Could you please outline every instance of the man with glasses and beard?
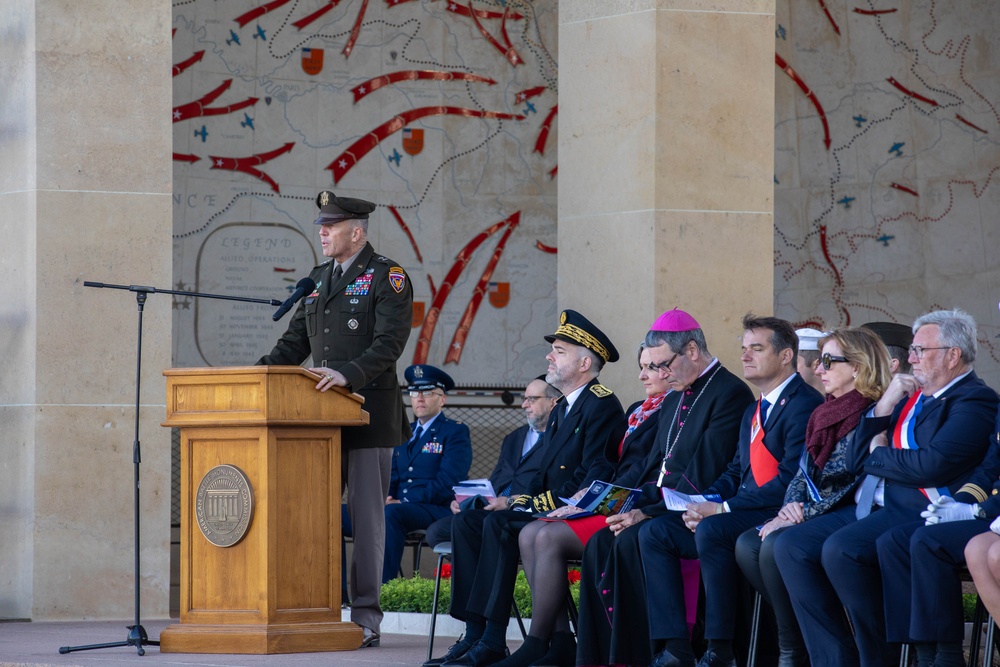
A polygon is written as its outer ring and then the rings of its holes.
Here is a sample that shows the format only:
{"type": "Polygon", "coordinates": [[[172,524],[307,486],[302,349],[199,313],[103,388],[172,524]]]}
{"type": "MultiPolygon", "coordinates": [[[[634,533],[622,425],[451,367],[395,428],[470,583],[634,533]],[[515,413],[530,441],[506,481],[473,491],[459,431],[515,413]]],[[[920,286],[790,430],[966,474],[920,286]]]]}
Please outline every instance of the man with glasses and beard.
{"type": "Polygon", "coordinates": [[[461,504],[456,500],[452,500],[450,506],[451,514],[436,521],[427,528],[424,541],[431,547],[451,540],[451,525],[455,514],[467,509],[483,509],[487,510],[506,509],[508,497],[528,492],[530,482],[539,471],[543,437],[551,411],[562,395],[560,391],[546,382],[544,374],[528,383],[523,394],[521,404],[527,422],[508,434],[502,442],[499,457],[489,479],[497,496],[490,500],[478,496],[467,499],[461,504]]]}

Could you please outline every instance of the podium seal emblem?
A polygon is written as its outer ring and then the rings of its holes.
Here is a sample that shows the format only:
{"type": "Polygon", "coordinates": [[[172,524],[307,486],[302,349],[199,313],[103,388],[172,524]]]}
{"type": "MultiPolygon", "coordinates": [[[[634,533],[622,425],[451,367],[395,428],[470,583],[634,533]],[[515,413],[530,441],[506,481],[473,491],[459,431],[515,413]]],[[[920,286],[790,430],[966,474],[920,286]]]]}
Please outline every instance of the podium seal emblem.
{"type": "Polygon", "coordinates": [[[228,547],[236,545],[244,538],[252,522],[254,503],[253,491],[247,476],[238,468],[231,465],[219,465],[209,470],[200,482],[195,499],[195,518],[202,532],[208,541],[217,547],[228,547]]]}

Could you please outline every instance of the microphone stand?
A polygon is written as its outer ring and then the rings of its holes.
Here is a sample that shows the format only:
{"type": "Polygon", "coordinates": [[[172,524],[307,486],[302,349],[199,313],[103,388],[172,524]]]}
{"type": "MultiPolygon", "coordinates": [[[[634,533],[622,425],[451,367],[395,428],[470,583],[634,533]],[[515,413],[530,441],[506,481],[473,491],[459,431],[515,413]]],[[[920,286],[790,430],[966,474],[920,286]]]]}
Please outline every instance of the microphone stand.
{"type": "Polygon", "coordinates": [[[260,299],[225,295],[161,289],[153,287],[132,285],[128,286],[85,281],[84,287],[104,288],[124,290],[136,293],[138,312],[134,432],[133,455],[134,479],[134,625],[127,626],[129,633],[125,641],[76,646],[64,646],[59,649],[60,655],[77,651],[129,646],[135,646],[140,657],[145,654],[144,646],[149,645],[159,646],[160,641],[150,640],[140,621],[140,501],[139,486],[141,457],[140,452],[139,427],[141,365],[142,351],[142,317],[147,295],[157,293],[258,303],[280,306],[283,302],[273,299],[260,299]]]}

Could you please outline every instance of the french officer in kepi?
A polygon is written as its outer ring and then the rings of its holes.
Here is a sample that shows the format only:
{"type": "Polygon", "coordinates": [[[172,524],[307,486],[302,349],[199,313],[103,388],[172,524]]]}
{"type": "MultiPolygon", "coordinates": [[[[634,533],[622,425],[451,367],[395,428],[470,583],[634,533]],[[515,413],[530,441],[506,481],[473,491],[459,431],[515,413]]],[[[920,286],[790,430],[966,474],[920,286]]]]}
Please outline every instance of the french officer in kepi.
{"type": "Polygon", "coordinates": [[[441,411],[447,400],[447,393],[455,387],[453,379],[444,371],[429,365],[413,365],[404,370],[415,420],[411,425],[413,436],[406,442],[396,447],[393,452],[391,479],[385,509],[386,545],[383,569],[383,583],[395,577],[399,571],[406,536],[410,531],[427,528],[433,522],[451,514],[450,503],[454,496],[453,487],[467,478],[472,460],[470,430],[464,423],[449,418],[441,411]]]}
{"type": "Polygon", "coordinates": [[[313,268],[309,276],[316,284],[315,290],[304,298],[276,346],[256,363],[270,365],[298,365],[312,355],[311,371],[321,378],[316,390],[325,391],[338,385],[363,396],[370,419],[369,425],[342,427],[342,481],[346,481],[348,510],[354,530],[354,551],[350,569],[352,593],[351,620],[363,629],[362,647],[379,646],[382,612],[379,604],[385,534],[383,509],[389,486],[392,447],[410,436],[395,365],[409,337],[412,323],[412,287],[401,265],[377,253],[367,238],[369,218],[376,204],[364,200],[338,196],[326,189],[317,196],[319,234],[323,255],[330,259],[313,268]]]}

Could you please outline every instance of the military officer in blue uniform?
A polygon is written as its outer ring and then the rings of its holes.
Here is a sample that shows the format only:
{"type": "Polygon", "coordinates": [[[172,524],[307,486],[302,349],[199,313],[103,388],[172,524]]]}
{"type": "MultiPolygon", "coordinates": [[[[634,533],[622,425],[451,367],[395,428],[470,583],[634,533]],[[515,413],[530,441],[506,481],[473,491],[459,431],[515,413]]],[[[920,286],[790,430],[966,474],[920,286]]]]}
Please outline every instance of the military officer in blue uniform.
{"type": "Polygon", "coordinates": [[[309,276],[316,284],[315,290],[304,298],[276,346],[256,363],[270,365],[298,365],[311,356],[311,371],[321,379],[315,388],[324,392],[337,385],[363,396],[371,419],[369,425],[341,429],[342,461],[342,481],[346,481],[349,511],[354,527],[354,555],[350,570],[352,594],[351,620],[363,628],[363,647],[379,645],[382,612],[379,604],[385,534],[383,508],[389,487],[392,447],[410,436],[396,368],[412,327],[412,285],[399,264],[377,253],[368,240],[368,220],[376,205],[368,201],[338,196],[326,189],[317,196],[319,234],[323,255],[330,259],[313,268],[309,276]]]}
{"type": "Polygon", "coordinates": [[[454,498],[453,486],[467,478],[472,460],[470,432],[467,425],[449,418],[442,412],[449,391],[455,387],[452,378],[442,370],[428,365],[412,365],[405,372],[413,412],[416,419],[411,425],[414,434],[408,441],[394,448],[390,486],[385,508],[386,544],[383,566],[383,583],[395,577],[399,571],[406,535],[410,531],[427,528],[433,522],[451,514],[450,503],[454,498]]]}

